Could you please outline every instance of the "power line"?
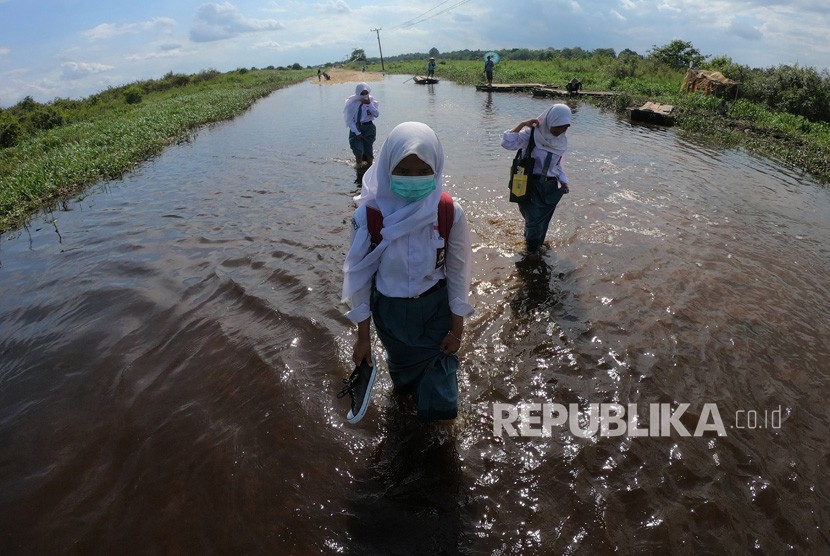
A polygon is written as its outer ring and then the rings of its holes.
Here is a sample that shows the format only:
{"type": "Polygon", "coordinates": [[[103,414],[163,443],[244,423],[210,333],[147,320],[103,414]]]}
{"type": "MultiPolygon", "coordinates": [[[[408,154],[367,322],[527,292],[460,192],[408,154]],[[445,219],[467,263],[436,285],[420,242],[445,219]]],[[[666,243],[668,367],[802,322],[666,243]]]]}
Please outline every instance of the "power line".
{"type": "Polygon", "coordinates": [[[452,0],[445,0],[442,2],[418,16],[394,27],[393,30],[401,28],[412,27],[416,25],[448,12],[470,1],[471,0],[462,0],[438,12],[428,16],[428,14],[452,0]]]}
{"type": "Polygon", "coordinates": [[[427,14],[435,10],[443,5],[447,3],[452,0],[444,0],[444,1],[433,7],[422,14],[412,19],[402,23],[393,28],[394,29],[401,28],[413,25],[417,23],[419,19],[423,17],[427,14]]]}

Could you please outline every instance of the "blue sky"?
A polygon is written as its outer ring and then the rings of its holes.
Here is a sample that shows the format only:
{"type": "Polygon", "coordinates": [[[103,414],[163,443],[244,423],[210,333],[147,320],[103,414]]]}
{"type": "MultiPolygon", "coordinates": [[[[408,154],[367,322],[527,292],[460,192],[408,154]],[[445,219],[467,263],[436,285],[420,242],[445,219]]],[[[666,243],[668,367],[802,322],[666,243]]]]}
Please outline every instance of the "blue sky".
{"type": "Polygon", "coordinates": [[[356,48],[362,48],[371,56],[378,56],[377,36],[371,29],[379,28],[384,55],[437,50],[568,47],[631,49],[641,54],[677,39],[689,41],[705,55],[729,55],[735,62],[759,68],[792,63],[824,70],[830,65],[830,1],[826,0],[429,0],[418,2],[407,0],[239,0],[212,2],[201,0],[0,0],[0,107],[8,107],[28,95],[43,103],[60,98],[81,98],[109,87],[162,76],[169,71],[188,74],[211,68],[224,72],[239,68],[289,65],[297,62],[305,66],[343,60],[356,48]]]}

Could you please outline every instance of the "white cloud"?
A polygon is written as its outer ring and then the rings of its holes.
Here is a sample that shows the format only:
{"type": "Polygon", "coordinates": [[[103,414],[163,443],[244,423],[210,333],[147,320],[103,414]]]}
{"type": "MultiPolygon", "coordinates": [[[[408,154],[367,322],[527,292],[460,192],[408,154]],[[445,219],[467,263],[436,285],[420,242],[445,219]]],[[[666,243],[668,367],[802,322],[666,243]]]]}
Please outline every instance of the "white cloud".
{"type": "Polygon", "coordinates": [[[682,10],[678,7],[672,5],[668,2],[664,1],[659,3],[657,7],[658,11],[664,12],[668,12],[678,14],[682,13],[682,10]]]}
{"type": "Polygon", "coordinates": [[[348,4],[343,0],[331,0],[331,1],[317,5],[316,7],[318,11],[331,14],[347,14],[352,13],[352,11],[348,4]]]}
{"type": "Polygon", "coordinates": [[[113,69],[113,66],[97,63],[73,62],[66,62],[61,65],[62,69],[62,78],[70,80],[82,79],[90,75],[104,72],[113,69]]]}
{"type": "Polygon", "coordinates": [[[150,20],[141,22],[119,25],[104,23],[82,33],[86,37],[92,40],[99,40],[111,38],[116,36],[141,32],[159,29],[172,28],[176,26],[176,23],[173,19],[164,17],[157,17],[150,20]]]}
{"type": "Polygon", "coordinates": [[[0,56],[3,56],[8,54],[11,53],[11,49],[10,48],[0,47],[0,56]]]}
{"type": "Polygon", "coordinates": [[[137,54],[129,55],[124,60],[133,62],[137,61],[141,61],[170,58],[177,58],[181,56],[181,51],[177,50],[171,51],[160,51],[137,54]]]}
{"type": "Polygon", "coordinates": [[[283,29],[285,27],[279,22],[272,19],[255,19],[244,17],[232,3],[226,2],[219,4],[215,3],[202,5],[197,12],[189,37],[195,42],[208,42],[232,38],[245,33],[258,32],[283,29]]]}
{"type": "Polygon", "coordinates": [[[763,39],[763,35],[760,30],[748,23],[739,21],[733,21],[729,26],[729,32],[741,38],[756,41],[763,39]]]}

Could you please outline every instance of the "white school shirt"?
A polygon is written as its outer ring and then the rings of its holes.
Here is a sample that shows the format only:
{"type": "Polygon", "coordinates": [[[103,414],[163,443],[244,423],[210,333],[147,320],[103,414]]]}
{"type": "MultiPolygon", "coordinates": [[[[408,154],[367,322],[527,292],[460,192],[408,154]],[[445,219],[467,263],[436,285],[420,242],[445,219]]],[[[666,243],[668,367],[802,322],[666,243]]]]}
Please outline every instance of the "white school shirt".
{"type": "Polygon", "coordinates": [[[358,130],[356,123],[358,119],[357,114],[357,110],[360,110],[360,114],[359,118],[361,123],[371,122],[372,121],[379,116],[379,111],[377,106],[372,101],[368,104],[364,104],[361,102],[355,112],[355,117],[350,120],[349,125],[350,130],[357,135],[361,134],[360,130],[358,130]]]}
{"type": "MultiPolygon", "coordinates": [[[[438,231],[437,213],[433,227],[415,231],[392,242],[382,254],[375,281],[378,291],[387,297],[410,298],[416,297],[433,286],[442,278],[446,278],[451,313],[464,317],[474,314],[474,309],[467,301],[470,287],[472,268],[471,237],[463,209],[457,200],[453,200],[454,218],[447,242],[446,263],[436,268],[437,250],[445,245],[438,231]]],[[[371,286],[370,281],[352,295],[352,310],[346,313],[347,318],[355,322],[362,322],[371,316],[370,304],[371,286]]],[[[358,229],[367,226],[366,206],[356,208],[352,221],[352,242],[358,229]]]]}
{"type": "MultiPolygon", "coordinates": [[[[515,132],[508,130],[503,133],[501,144],[505,149],[512,150],[524,149],[529,145],[530,131],[530,127],[525,127],[519,132],[515,132]]],[[[547,175],[550,177],[557,177],[563,185],[568,185],[568,179],[561,164],[561,157],[553,153],[547,175]]],[[[545,159],[549,151],[546,151],[538,145],[535,145],[531,155],[535,161],[534,169],[541,173],[544,166],[545,159]]]]}

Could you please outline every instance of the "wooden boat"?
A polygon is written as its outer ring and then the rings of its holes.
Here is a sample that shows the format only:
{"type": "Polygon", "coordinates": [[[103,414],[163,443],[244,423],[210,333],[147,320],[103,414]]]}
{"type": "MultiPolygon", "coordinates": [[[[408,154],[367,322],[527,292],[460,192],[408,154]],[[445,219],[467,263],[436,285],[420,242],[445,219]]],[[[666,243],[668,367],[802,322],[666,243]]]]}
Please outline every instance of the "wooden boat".
{"type": "Polygon", "coordinates": [[[643,122],[669,126],[675,124],[675,117],[673,113],[674,107],[673,105],[662,104],[649,101],[638,107],[629,107],[627,110],[631,121],[643,122]]]}
{"type": "Polygon", "coordinates": [[[498,84],[488,85],[484,84],[475,86],[477,91],[492,92],[520,92],[532,90],[534,88],[539,88],[545,86],[537,83],[518,83],[516,84],[498,84]]]}
{"type": "Polygon", "coordinates": [[[416,84],[436,84],[439,82],[438,79],[433,78],[424,76],[414,76],[413,79],[416,84]]]}
{"type": "Polygon", "coordinates": [[[561,89],[555,86],[544,86],[531,89],[531,92],[534,97],[577,97],[581,96],[596,97],[616,96],[619,93],[611,91],[588,91],[582,90],[577,92],[571,93],[564,89],[561,89]]]}

